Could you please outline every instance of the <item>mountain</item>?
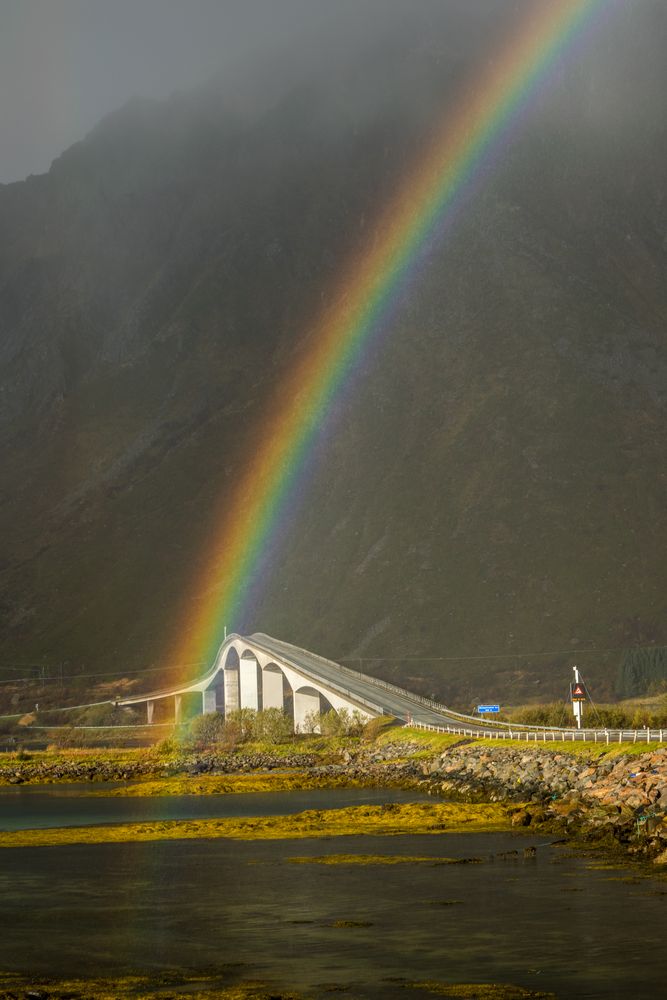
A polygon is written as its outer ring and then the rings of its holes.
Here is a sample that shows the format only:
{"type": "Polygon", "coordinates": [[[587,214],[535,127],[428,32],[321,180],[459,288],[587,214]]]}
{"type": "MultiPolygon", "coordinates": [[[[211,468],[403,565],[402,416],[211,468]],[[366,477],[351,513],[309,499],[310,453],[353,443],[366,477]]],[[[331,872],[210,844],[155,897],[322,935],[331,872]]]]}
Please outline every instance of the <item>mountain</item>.
{"type": "MultiPolygon", "coordinates": [[[[665,406],[667,401],[665,254],[667,249],[665,7],[649,1],[598,20],[577,58],[562,64],[492,162],[453,231],[433,251],[344,397],[247,621],[228,623],[236,629],[261,630],[449,700],[560,696],[574,661],[607,697],[630,647],[667,645],[665,406]]],[[[4,485],[0,498],[0,674],[24,663],[65,664],[69,672],[122,672],[167,664],[200,595],[216,526],[254,449],[279,409],[281,380],[310,347],[319,316],[334,301],[345,262],[364,245],[393,194],[416,167],[435,129],[456,107],[464,82],[482,72],[508,28],[508,6],[459,3],[384,26],[381,35],[340,52],[279,59],[234,86],[227,78],[161,103],[132,100],[54,162],[48,174],[0,187],[0,436],[4,485]]]]}

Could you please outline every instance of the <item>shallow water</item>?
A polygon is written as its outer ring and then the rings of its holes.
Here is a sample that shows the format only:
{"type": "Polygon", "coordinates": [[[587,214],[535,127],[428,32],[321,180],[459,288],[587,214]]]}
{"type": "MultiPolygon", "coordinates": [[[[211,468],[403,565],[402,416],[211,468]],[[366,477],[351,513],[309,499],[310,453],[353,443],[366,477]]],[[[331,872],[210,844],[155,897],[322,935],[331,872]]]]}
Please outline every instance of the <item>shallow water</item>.
{"type": "Polygon", "coordinates": [[[142,797],[103,797],[104,786],[97,784],[55,784],[42,786],[12,786],[0,789],[0,830],[13,830],[106,824],[110,823],[231,817],[250,817],[296,813],[308,809],[329,809],[360,805],[374,805],[390,802],[425,801],[429,796],[399,789],[322,789],[260,793],[237,793],[225,795],[193,795],[142,797]],[[93,790],[95,795],[83,794],[93,790]]]}
{"type": "MultiPolygon", "coordinates": [[[[664,995],[663,961],[667,884],[652,880],[637,881],[626,871],[590,870],[586,861],[539,838],[515,834],[446,834],[434,836],[354,837],[288,841],[237,842],[220,840],[24,849],[0,852],[0,968],[55,975],[113,974],[132,969],[207,968],[239,963],[238,976],[269,978],[318,998],[333,996],[408,1000],[415,994],[396,980],[438,980],[444,982],[506,982],[557,993],[560,998],[646,998],[664,995]],[[331,866],[292,864],[288,859],[296,856],[351,853],[485,858],[484,863],[455,865],[331,866]],[[362,921],[369,926],[333,927],[338,920],[362,921]],[[322,984],[346,984],[348,991],[332,993],[322,984]],[[523,848],[536,844],[535,857],[524,858],[523,848]]],[[[323,808],[321,791],[245,796],[272,806],[276,799],[323,808]]],[[[331,806],[343,804],[337,790],[323,793],[331,806]]],[[[129,800],[113,799],[121,820],[129,800]]],[[[380,791],[374,801],[395,799],[392,793],[380,791]]]]}

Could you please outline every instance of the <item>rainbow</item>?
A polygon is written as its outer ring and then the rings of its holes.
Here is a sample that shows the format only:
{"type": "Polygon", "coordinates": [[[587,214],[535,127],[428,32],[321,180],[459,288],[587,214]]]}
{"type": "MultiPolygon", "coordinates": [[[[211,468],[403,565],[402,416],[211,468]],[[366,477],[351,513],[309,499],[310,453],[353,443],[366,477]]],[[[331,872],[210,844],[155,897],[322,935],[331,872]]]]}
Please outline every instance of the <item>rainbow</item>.
{"type": "Polygon", "coordinates": [[[610,8],[616,0],[540,0],[503,50],[450,114],[417,169],[409,176],[381,218],[372,243],[352,259],[343,275],[334,303],[309,339],[312,345],[280,390],[281,412],[272,411],[270,430],[254,453],[230,503],[222,513],[203,582],[199,581],[195,612],[189,611],[171,660],[173,664],[210,662],[223,633],[223,623],[237,623],[250,595],[288,523],[287,513],[307,475],[315,444],[332,414],[333,404],[353,378],[363,355],[382,331],[393,308],[414,279],[432,246],[443,237],[502,145],[545,83],[557,59],[585,37],[596,13],[610,8]]]}

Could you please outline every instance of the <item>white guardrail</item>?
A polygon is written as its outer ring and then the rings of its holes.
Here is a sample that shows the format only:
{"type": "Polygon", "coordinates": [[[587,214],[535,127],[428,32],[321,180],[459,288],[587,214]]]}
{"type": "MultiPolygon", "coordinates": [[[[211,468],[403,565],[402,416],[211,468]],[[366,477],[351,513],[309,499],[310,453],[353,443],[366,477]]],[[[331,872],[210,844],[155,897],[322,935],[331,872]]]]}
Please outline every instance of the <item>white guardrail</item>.
{"type": "Polygon", "coordinates": [[[546,743],[554,742],[578,741],[610,744],[616,742],[620,743],[627,742],[665,742],[667,731],[646,729],[634,730],[611,730],[541,729],[529,732],[516,728],[505,731],[495,731],[489,732],[448,725],[440,726],[417,722],[406,723],[405,728],[416,728],[422,730],[446,733],[474,738],[493,739],[512,739],[546,743]]]}

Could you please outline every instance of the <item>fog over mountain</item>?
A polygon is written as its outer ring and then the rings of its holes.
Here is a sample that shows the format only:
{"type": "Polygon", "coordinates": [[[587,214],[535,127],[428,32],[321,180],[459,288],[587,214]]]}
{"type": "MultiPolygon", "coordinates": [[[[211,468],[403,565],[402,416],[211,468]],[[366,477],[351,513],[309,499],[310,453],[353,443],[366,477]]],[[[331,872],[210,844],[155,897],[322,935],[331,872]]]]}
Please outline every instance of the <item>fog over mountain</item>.
{"type": "MultiPolygon", "coordinates": [[[[4,482],[0,500],[0,665],[68,661],[73,670],[122,671],[167,663],[184,624],[192,619],[216,527],[260,433],[267,429],[284,373],[309,349],[318,318],[336,293],[343,265],[362,244],[470,78],[481,72],[527,4],[480,2],[367,5],[366,29],[355,31],[345,19],[323,34],[315,22],[293,47],[283,45],[165,100],[133,98],[55,160],[48,173],[0,187],[0,441],[4,482]]],[[[646,0],[600,16],[576,59],[564,62],[491,167],[453,232],[434,250],[337,412],[335,431],[322,444],[269,574],[239,629],[259,629],[336,658],[368,660],[361,667],[447,699],[560,694],[575,661],[609,694],[628,647],[667,644],[665,408],[667,404],[666,174],[667,8],[646,0]]]]}

